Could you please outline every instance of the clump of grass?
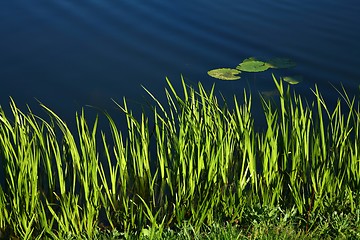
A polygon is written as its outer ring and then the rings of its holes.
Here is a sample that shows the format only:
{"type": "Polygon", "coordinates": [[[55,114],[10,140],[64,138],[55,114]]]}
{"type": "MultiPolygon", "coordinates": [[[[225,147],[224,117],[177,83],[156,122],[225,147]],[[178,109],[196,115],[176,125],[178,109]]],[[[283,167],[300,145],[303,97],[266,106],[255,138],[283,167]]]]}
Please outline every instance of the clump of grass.
{"type": "Polygon", "coordinates": [[[111,131],[98,131],[98,117],[90,124],[83,111],[76,115],[76,130],[72,132],[62,119],[46,106],[41,105],[50,117],[50,121],[36,115],[29,110],[25,113],[18,109],[14,101],[10,102],[12,117],[0,109],[0,160],[4,169],[6,184],[0,188],[0,232],[23,239],[38,238],[75,238],[79,236],[91,239],[108,232],[120,233],[121,237],[134,237],[160,238],[172,231],[179,232],[186,230],[190,237],[205,234],[211,225],[227,225],[242,229],[274,222],[291,223],[294,228],[289,230],[308,232],[329,229],[328,234],[342,233],[359,226],[352,222],[345,224],[356,213],[359,202],[360,172],[360,113],[359,102],[342,91],[334,109],[328,108],[317,87],[313,90],[316,100],[310,104],[273,77],[279,93],[278,101],[262,100],[266,122],[265,131],[255,131],[251,108],[252,98],[245,91],[241,102],[234,96],[234,108],[230,109],[215,96],[214,88],[207,92],[199,82],[197,91],[183,82],[181,97],[168,80],[167,102],[163,103],[146,90],[155,102],[150,115],[143,114],[137,120],[129,109],[125,98],[122,104],[116,103],[126,117],[127,133],[120,132],[119,124],[109,114],[105,113],[111,131]],[[321,225],[337,215],[339,224],[321,225]]]}

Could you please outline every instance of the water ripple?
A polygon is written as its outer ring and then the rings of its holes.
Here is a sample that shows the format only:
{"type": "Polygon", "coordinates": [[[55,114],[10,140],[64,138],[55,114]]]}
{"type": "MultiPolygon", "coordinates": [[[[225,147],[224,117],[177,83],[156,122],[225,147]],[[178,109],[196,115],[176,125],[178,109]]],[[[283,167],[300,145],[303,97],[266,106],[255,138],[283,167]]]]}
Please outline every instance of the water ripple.
{"type": "MultiPolygon", "coordinates": [[[[250,56],[269,58],[276,56],[284,56],[294,58],[299,64],[298,70],[315,82],[324,83],[328,82],[337,83],[343,80],[351,86],[357,86],[360,81],[360,68],[353,66],[359,66],[360,32],[357,31],[360,21],[357,15],[360,10],[359,4],[353,0],[337,1],[284,0],[274,1],[241,1],[229,0],[215,1],[195,0],[191,1],[133,0],[112,1],[108,0],[91,0],[85,1],[59,0],[49,1],[31,0],[27,1],[13,0],[2,4],[0,12],[0,27],[4,34],[2,40],[0,78],[21,82],[23,78],[30,78],[37,89],[41,89],[46,77],[54,78],[51,83],[64,89],[72,89],[76,92],[82,91],[86,99],[86,92],[95,89],[102,89],[100,95],[106,97],[115,93],[124,95],[132,91],[145,79],[149,79],[162,89],[163,82],[155,80],[158,76],[183,74],[196,77],[205,77],[208,69],[219,67],[235,66],[243,59],[250,56]],[[126,85],[118,81],[122,78],[127,79],[126,85]]],[[[0,90],[6,95],[12,95],[13,87],[0,90]]]]}

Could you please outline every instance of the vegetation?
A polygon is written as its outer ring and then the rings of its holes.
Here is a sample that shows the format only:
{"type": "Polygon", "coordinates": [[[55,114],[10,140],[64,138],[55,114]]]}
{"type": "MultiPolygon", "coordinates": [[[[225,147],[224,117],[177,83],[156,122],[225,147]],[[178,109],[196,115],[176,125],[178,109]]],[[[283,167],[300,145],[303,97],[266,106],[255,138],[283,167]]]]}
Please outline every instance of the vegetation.
{"type": "Polygon", "coordinates": [[[25,239],[47,238],[76,239],[160,238],[201,239],[269,239],[298,237],[303,239],[345,237],[359,238],[360,226],[359,193],[360,183],[360,108],[358,100],[350,98],[345,91],[339,92],[342,97],[333,109],[329,109],[317,88],[313,89],[316,101],[308,103],[274,78],[279,94],[278,101],[262,100],[266,124],[263,130],[255,131],[253,118],[251,114],[251,97],[245,91],[240,103],[234,96],[234,108],[230,109],[225,101],[221,103],[214,94],[214,88],[207,92],[199,82],[198,91],[184,84],[181,97],[168,80],[167,103],[161,103],[147,90],[156,103],[151,118],[143,114],[137,120],[128,108],[125,98],[122,105],[115,103],[125,113],[128,132],[124,133],[119,130],[119,126],[109,114],[105,113],[111,131],[98,131],[98,117],[91,124],[86,118],[84,111],[76,115],[77,130],[71,131],[64,121],[46,106],[42,105],[50,117],[50,121],[35,115],[29,108],[27,114],[18,109],[11,99],[12,117],[0,110],[0,156],[5,182],[0,189],[0,235],[25,239]]]}
{"type": "MultiPolygon", "coordinates": [[[[240,73],[243,72],[250,72],[254,73],[263,72],[269,69],[281,69],[294,68],[296,65],[296,63],[290,59],[286,58],[274,58],[267,61],[263,61],[253,57],[245,59],[235,68],[237,69],[231,68],[219,68],[208,71],[208,75],[214,78],[222,80],[237,80],[241,78],[240,73]]],[[[297,75],[293,76],[286,76],[281,79],[290,84],[297,84],[302,81],[302,76],[297,75]]]]}
{"type": "Polygon", "coordinates": [[[213,77],[218,79],[225,80],[235,80],[240,79],[240,76],[236,76],[240,73],[240,71],[236,69],[226,68],[219,68],[221,69],[216,69],[208,71],[208,74],[213,77]]]}

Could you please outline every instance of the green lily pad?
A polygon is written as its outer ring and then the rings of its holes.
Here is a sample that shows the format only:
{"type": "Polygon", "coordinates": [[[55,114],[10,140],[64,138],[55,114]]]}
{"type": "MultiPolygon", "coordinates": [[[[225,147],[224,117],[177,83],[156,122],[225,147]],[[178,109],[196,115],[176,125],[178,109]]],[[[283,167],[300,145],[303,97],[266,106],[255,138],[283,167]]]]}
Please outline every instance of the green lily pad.
{"type": "Polygon", "coordinates": [[[244,58],[243,63],[246,62],[259,61],[260,61],[260,60],[254,57],[250,57],[245,59],[244,58]]]}
{"type": "Polygon", "coordinates": [[[269,68],[292,68],[296,66],[296,63],[290,59],[288,58],[275,58],[270,60],[265,64],[269,66],[269,68]]]}
{"type": "Polygon", "coordinates": [[[272,90],[270,91],[262,91],[260,92],[261,96],[262,96],[267,99],[271,98],[272,97],[279,95],[279,91],[277,90],[272,90]]]}
{"type": "Polygon", "coordinates": [[[265,62],[258,60],[254,58],[250,58],[246,59],[235,68],[242,71],[251,72],[259,72],[266,71],[269,67],[265,62]]]}
{"type": "Polygon", "coordinates": [[[296,76],[288,76],[282,77],[284,78],[282,79],[290,84],[297,84],[303,81],[303,77],[299,75],[294,75],[296,76]]]}
{"type": "Polygon", "coordinates": [[[240,73],[242,72],[236,69],[228,68],[218,68],[220,69],[215,69],[208,71],[208,75],[209,75],[212,77],[222,80],[236,80],[240,79],[240,76],[235,76],[240,73]]]}

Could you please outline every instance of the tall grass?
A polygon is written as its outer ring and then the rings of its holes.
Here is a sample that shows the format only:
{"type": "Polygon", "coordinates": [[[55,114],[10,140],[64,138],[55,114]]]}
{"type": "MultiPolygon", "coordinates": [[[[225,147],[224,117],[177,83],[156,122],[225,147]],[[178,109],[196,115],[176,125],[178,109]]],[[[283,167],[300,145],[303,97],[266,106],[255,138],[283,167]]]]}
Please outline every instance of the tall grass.
{"type": "Polygon", "coordinates": [[[360,112],[358,100],[349,97],[344,90],[339,91],[340,98],[333,110],[328,108],[317,87],[313,91],[316,101],[309,103],[274,78],[274,82],[279,92],[279,100],[262,100],[266,126],[264,131],[255,131],[251,108],[252,98],[245,91],[241,101],[234,97],[234,109],[228,108],[226,102],[218,101],[214,88],[207,92],[199,82],[198,91],[182,82],[182,94],[175,90],[169,80],[166,92],[167,102],[163,103],[145,89],[155,102],[150,115],[143,114],[137,120],[129,109],[125,98],[122,104],[116,103],[125,115],[128,133],[121,132],[119,126],[108,113],[104,114],[109,124],[110,131],[98,131],[98,117],[91,124],[83,111],[76,115],[77,130],[71,131],[66,123],[46,106],[42,105],[50,120],[38,117],[29,110],[25,113],[18,109],[14,101],[10,101],[12,117],[0,110],[0,160],[4,169],[6,184],[0,188],[0,232],[25,239],[40,238],[68,238],[80,236],[90,239],[106,229],[118,230],[126,237],[130,235],[160,237],[165,228],[178,229],[185,223],[192,226],[194,234],[200,232],[204,227],[225,222],[244,227],[260,215],[264,217],[276,214],[281,218],[293,217],[298,220],[299,226],[307,230],[316,227],[316,221],[325,214],[337,211],[354,214],[359,203],[360,175],[360,112]]]}

